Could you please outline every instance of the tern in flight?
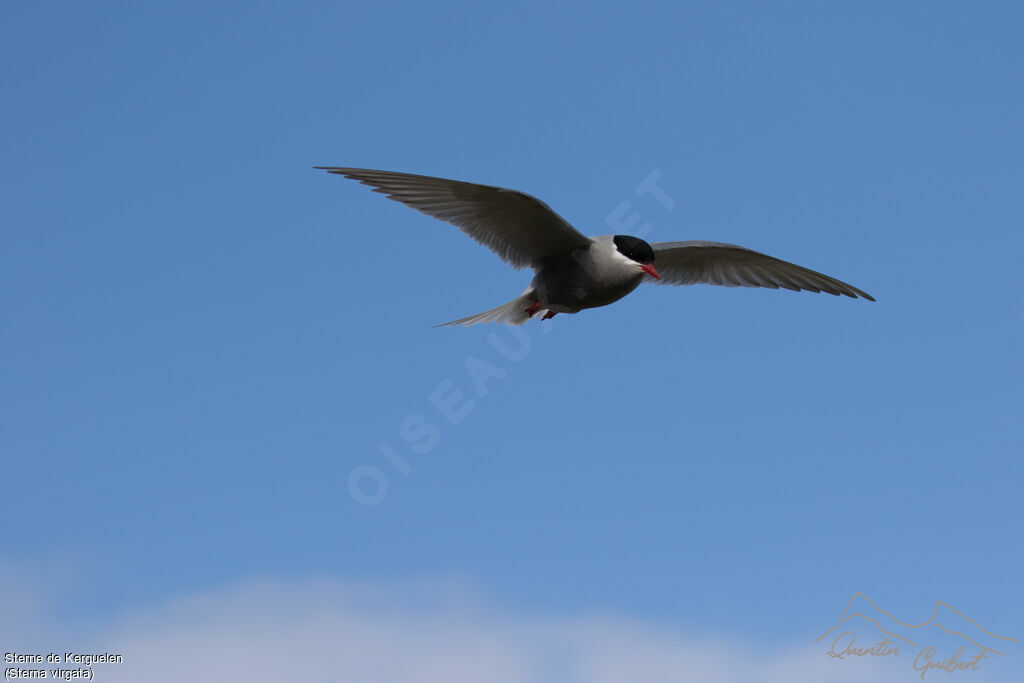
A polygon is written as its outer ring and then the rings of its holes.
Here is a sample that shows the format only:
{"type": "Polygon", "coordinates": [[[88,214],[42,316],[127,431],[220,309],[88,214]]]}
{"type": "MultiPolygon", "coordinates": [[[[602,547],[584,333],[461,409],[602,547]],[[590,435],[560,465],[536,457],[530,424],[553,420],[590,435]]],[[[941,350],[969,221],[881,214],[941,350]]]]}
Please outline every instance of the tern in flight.
{"type": "Polygon", "coordinates": [[[516,190],[412,174],[341,167],[315,167],[362,183],[392,199],[433,217],[451,223],[474,240],[486,246],[515,269],[532,268],[536,274],[527,289],[517,298],[496,308],[442,325],[469,325],[492,322],[519,325],[542,313],[542,319],[612,304],[636,289],[643,281],[674,285],[706,284],[810,291],[874,300],[869,294],[844,282],[806,268],[736,245],[706,241],[647,242],[629,235],[605,235],[589,237],[581,233],[540,200],[516,190]]]}

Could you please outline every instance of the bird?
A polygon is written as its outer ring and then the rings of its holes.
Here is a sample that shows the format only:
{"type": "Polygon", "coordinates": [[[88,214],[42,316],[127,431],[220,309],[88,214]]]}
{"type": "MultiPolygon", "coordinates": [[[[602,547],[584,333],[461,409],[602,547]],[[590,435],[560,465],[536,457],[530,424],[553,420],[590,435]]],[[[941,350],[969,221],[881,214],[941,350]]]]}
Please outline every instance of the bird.
{"type": "Polygon", "coordinates": [[[867,292],[823,274],[735,244],[706,241],[676,241],[651,243],[632,235],[585,236],[542,201],[524,192],[494,186],[398,172],[318,165],[313,168],[357,181],[395,201],[458,227],[463,233],[488,248],[515,269],[532,268],[535,276],[527,289],[512,301],[481,313],[444,323],[435,327],[465,326],[486,323],[520,325],[537,316],[546,321],[559,313],[574,314],[586,309],[607,306],[625,297],[645,281],[665,285],[709,284],[730,287],[758,287],[831,294],[876,301],[867,292]]]}

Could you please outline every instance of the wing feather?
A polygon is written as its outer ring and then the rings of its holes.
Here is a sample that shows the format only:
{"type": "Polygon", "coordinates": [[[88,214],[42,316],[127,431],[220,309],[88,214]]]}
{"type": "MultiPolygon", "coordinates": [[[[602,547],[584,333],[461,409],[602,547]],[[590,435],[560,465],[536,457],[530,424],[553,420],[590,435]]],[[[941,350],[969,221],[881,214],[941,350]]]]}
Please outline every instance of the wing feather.
{"type": "Polygon", "coordinates": [[[393,200],[456,226],[471,238],[487,247],[515,268],[539,267],[545,259],[588,246],[591,240],[580,233],[542,201],[522,192],[496,187],[411,174],[342,167],[316,167],[360,182],[393,200]]]}
{"type": "Polygon", "coordinates": [[[703,241],[658,242],[652,245],[655,252],[655,265],[662,277],[657,284],[686,285],[701,283],[729,286],[780,288],[796,291],[802,290],[876,300],[867,293],[851,285],[812,270],[737,245],[703,241]]]}

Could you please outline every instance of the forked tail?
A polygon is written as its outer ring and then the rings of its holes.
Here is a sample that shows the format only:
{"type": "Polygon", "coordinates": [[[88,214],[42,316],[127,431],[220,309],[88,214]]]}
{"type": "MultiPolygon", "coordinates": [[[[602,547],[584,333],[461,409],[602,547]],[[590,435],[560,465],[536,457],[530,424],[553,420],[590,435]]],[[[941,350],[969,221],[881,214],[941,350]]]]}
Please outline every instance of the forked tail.
{"type": "Polygon", "coordinates": [[[537,300],[536,294],[532,287],[519,297],[499,307],[471,316],[439,325],[434,327],[455,326],[466,326],[484,323],[501,323],[513,325],[521,325],[532,317],[527,313],[528,309],[535,308],[533,316],[543,313],[544,309],[536,310],[537,300]]]}

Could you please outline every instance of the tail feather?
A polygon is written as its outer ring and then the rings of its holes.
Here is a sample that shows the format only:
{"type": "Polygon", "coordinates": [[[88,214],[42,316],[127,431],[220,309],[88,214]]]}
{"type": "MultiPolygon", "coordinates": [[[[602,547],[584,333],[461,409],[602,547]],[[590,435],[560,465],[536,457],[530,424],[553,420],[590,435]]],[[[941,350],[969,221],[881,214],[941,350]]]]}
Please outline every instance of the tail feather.
{"type": "MultiPolygon", "coordinates": [[[[500,306],[478,314],[438,325],[434,327],[465,326],[486,323],[501,323],[513,325],[521,325],[531,318],[525,312],[538,300],[532,287],[516,299],[500,306]]],[[[544,308],[534,313],[534,317],[544,314],[544,308]]]]}

